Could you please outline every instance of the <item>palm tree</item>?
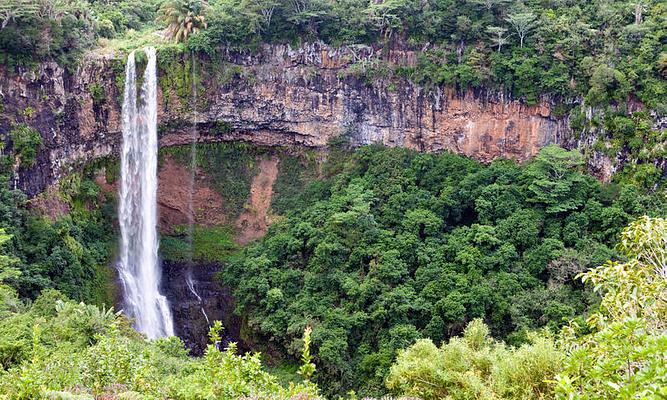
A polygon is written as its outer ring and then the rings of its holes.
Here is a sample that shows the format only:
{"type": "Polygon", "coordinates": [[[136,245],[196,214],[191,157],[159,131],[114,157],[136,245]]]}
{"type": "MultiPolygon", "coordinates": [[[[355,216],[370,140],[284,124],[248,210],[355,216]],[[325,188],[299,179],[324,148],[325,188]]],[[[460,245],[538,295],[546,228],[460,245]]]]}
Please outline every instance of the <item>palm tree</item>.
{"type": "Polygon", "coordinates": [[[166,23],[167,27],[165,33],[168,38],[178,42],[182,42],[186,40],[191,33],[196,32],[207,27],[205,17],[201,15],[205,4],[200,1],[176,0],[168,0],[162,4],[159,10],[158,21],[166,23]]]}

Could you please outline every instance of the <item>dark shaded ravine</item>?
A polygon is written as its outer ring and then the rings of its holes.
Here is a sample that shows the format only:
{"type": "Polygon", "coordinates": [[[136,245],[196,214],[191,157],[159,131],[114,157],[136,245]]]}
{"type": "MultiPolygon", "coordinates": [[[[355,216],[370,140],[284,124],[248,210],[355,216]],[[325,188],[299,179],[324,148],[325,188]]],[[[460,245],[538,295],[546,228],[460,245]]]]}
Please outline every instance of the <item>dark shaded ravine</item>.
{"type": "Polygon", "coordinates": [[[223,286],[216,275],[220,270],[220,265],[215,263],[197,263],[162,261],[162,291],[169,300],[174,320],[175,334],[182,339],[192,355],[198,356],[203,354],[207,344],[209,327],[202,310],[202,305],[210,322],[220,320],[225,328],[225,340],[237,342],[242,350],[246,347],[240,340],[240,333],[241,319],[234,314],[235,302],[229,288],[223,286]],[[188,286],[188,276],[191,272],[193,286],[201,301],[192,292],[188,286]]]}

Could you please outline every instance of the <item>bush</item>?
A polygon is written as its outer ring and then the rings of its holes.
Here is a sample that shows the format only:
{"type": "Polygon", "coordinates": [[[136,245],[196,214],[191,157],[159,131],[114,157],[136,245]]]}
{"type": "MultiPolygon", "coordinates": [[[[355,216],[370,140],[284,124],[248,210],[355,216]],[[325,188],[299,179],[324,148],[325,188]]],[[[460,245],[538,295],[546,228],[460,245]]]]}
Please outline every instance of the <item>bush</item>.
{"type": "MultiPolygon", "coordinates": [[[[318,388],[310,382],[290,383],[289,387],[280,386],[275,377],[264,371],[258,354],[236,355],[236,343],[231,343],[224,351],[218,348],[222,326],[216,321],[211,333],[212,344],[208,346],[205,357],[198,359],[188,357],[182,341],[176,338],[164,338],[148,342],[128,326],[128,322],[117,313],[81,303],[72,302],[51,291],[41,296],[29,310],[24,307],[2,316],[0,324],[0,397],[10,399],[56,398],[61,399],[85,399],[112,397],[122,399],[169,398],[180,400],[208,398],[235,400],[239,398],[287,399],[291,398],[318,399],[318,388]],[[53,310],[44,314],[44,303],[55,303],[53,310]]],[[[0,283],[0,293],[9,292],[9,296],[1,297],[0,310],[11,309],[16,300],[16,294],[6,286],[0,283]]]]}
{"type": "Polygon", "coordinates": [[[42,143],[42,139],[40,133],[35,129],[25,124],[20,124],[13,127],[13,128],[9,133],[12,143],[14,156],[17,157],[21,165],[25,167],[32,167],[36,161],[37,152],[42,143]]]}
{"type": "Polygon", "coordinates": [[[549,382],[561,369],[563,357],[553,338],[542,334],[531,334],[529,343],[517,348],[508,347],[489,338],[489,328],[480,320],[474,320],[468,324],[462,337],[453,338],[447,343],[438,348],[428,339],[421,340],[407,349],[399,352],[396,362],[391,368],[387,381],[387,387],[402,395],[418,397],[425,400],[432,400],[445,398],[455,400],[474,399],[550,399],[553,395],[553,385],[549,382]]]}
{"type": "Polygon", "coordinates": [[[589,317],[586,326],[581,326],[575,321],[563,330],[563,345],[567,353],[564,371],[557,378],[557,399],[587,398],[658,399],[667,396],[667,297],[667,282],[665,275],[667,252],[667,219],[643,217],[628,226],[623,233],[618,247],[627,256],[628,262],[610,262],[579,275],[584,282],[594,286],[594,290],[602,295],[600,309],[589,317]]]}

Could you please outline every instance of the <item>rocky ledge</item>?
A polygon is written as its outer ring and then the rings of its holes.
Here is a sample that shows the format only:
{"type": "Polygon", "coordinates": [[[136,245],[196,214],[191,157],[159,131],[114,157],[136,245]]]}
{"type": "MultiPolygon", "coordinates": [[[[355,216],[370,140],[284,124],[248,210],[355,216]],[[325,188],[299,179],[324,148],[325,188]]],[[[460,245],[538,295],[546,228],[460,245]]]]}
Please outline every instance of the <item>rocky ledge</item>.
{"type": "MultiPolygon", "coordinates": [[[[200,142],[246,140],[259,145],[325,147],[333,137],[344,136],[354,145],[374,143],[412,148],[422,151],[452,151],[486,161],[499,157],[527,160],[548,143],[573,144],[566,118],[554,116],[548,100],[529,106],[498,93],[460,92],[450,88],[435,88],[428,90],[404,80],[398,82],[375,79],[370,83],[351,66],[378,57],[372,48],[334,48],[321,44],[311,44],[295,48],[285,45],[266,46],[254,53],[227,53],[218,60],[191,59],[188,54],[160,58],[159,121],[162,147],[191,141],[192,126],[196,123],[200,142]],[[193,86],[198,88],[196,102],[191,95],[193,86]]],[[[34,167],[17,171],[17,186],[33,196],[75,167],[92,159],[115,154],[121,139],[120,103],[124,62],[122,58],[90,54],[75,72],[70,73],[55,63],[44,63],[31,70],[0,70],[0,96],[3,106],[0,116],[0,132],[7,132],[14,123],[25,123],[39,130],[44,140],[34,167]]],[[[415,62],[415,54],[408,51],[392,51],[382,57],[390,61],[408,64],[415,62]]]]}

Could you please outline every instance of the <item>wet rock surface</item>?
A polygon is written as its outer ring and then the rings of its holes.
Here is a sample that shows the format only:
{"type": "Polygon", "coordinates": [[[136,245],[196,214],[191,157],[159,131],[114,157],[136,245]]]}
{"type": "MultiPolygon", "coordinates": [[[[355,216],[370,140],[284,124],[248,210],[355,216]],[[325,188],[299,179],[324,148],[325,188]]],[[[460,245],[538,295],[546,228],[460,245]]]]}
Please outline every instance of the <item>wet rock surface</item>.
{"type": "MultiPolygon", "coordinates": [[[[202,355],[208,343],[209,324],[216,320],[220,320],[225,328],[225,340],[239,342],[241,322],[239,318],[233,314],[235,305],[229,289],[222,286],[216,277],[216,273],[220,270],[220,265],[213,263],[195,263],[162,261],[162,291],[169,300],[173,316],[176,333],[185,343],[193,355],[202,355]],[[191,277],[192,287],[196,293],[192,291],[188,284],[188,273],[191,277]]],[[[244,349],[243,343],[239,343],[242,350],[244,349]]]]}

